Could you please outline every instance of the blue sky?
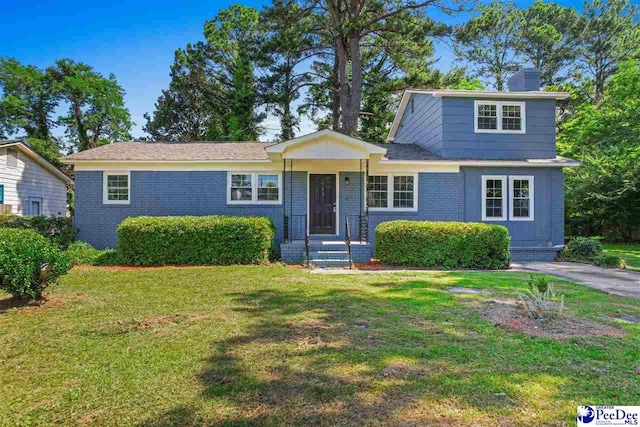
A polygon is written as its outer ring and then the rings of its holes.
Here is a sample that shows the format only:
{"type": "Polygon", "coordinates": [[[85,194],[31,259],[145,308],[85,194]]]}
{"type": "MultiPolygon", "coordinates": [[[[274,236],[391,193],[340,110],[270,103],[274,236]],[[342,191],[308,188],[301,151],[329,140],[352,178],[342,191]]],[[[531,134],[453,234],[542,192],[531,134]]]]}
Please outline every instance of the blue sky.
{"type": "MultiPolygon", "coordinates": [[[[202,32],[204,22],[212,18],[218,10],[238,2],[226,1],[205,2],[192,0],[184,0],[179,2],[163,0],[115,0],[108,2],[21,0],[4,0],[2,8],[2,37],[0,41],[0,57],[14,57],[23,63],[44,68],[52,64],[56,59],[67,58],[87,63],[103,74],[114,73],[126,92],[125,101],[135,123],[133,137],[142,136],[143,113],[153,111],[154,104],[162,89],[167,87],[169,80],[169,68],[172,63],[175,49],[183,47],[188,43],[203,39],[202,32]]],[[[446,45],[439,45],[435,56],[441,58],[437,66],[442,69],[447,69],[453,60],[451,50],[446,45]]],[[[453,18],[433,11],[433,17],[451,23],[465,21],[471,14],[461,14],[453,18]]],[[[276,132],[277,122],[272,118],[267,118],[265,125],[270,131],[261,139],[268,139],[276,132]]],[[[263,1],[242,1],[246,5],[261,8],[269,2],[263,1]]],[[[299,134],[305,133],[313,129],[309,121],[304,119],[299,134]]],[[[579,8],[582,2],[573,0],[562,0],[558,3],[579,8]]],[[[516,2],[522,7],[531,4],[532,0],[516,2]]]]}

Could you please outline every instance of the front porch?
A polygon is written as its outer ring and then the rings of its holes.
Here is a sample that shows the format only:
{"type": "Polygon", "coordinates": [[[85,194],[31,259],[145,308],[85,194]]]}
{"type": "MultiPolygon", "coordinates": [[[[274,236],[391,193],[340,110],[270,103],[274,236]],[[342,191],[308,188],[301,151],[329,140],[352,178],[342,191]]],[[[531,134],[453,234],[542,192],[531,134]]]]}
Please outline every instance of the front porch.
{"type": "Polygon", "coordinates": [[[369,226],[368,205],[366,200],[367,184],[370,161],[376,161],[386,153],[386,149],[379,146],[331,132],[320,132],[312,138],[301,138],[269,147],[267,151],[272,160],[282,162],[283,208],[283,233],[280,245],[281,259],[286,262],[298,262],[307,261],[316,266],[347,266],[352,262],[369,262],[372,255],[369,226]]]}
{"type": "MultiPolygon", "coordinates": [[[[367,161],[358,162],[358,171],[341,171],[329,173],[319,173],[296,170],[296,162],[292,160],[285,160],[286,169],[283,173],[283,237],[280,247],[282,261],[294,263],[308,260],[312,265],[320,267],[335,266],[348,266],[350,262],[369,262],[372,255],[372,246],[370,237],[368,208],[366,203],[367,161]]],[[[317,162],[316,167],[323,162],[317,162]]]]}

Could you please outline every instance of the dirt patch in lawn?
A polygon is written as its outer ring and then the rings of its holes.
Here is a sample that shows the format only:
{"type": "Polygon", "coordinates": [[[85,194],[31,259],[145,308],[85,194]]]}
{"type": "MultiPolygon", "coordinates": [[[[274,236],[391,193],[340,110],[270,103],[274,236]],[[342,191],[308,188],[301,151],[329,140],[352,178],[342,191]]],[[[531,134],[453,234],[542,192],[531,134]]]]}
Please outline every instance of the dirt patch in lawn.
{"type": "Polygon", "coordinates": [[[63,293],[49,296],[39,300],[33,300],[26,298],[14,298],[12,297],[0,300],[0,313],[12,311],[21,314],[27,314],[51,309],[60,308],[73,301],[84,299],[86,295],[82,293],[63,293]]]}
{"type": "Polygon", "coordinates": [[[623,336],[625,332],[623,329],[614,327],[614,326],[585,319],[581,319],[567,316],[545,322],[529,318],[522,307],[518,304],[493,301],[486,309],[483,314],[486,319],[490,321],[496,326],[500,327],[510,332],[520,332],[527,335],[548,338],[562,339],[574,337],[616,336],[623,336]]]}
{"type": "Polygon", "coordinates": [[[190,314],[186,315],[178,313],[174,315],[155,316],[143,319],[135,319],[128,321],[113,321],[107,322],[89,330],[88,332],[93,334],[116,335],[124,334],[139,331],[151,330],[157,332],[166,332],[168,327],[175,326],[187,322],[208,319],[210,315],[204,314],[190,314]]]}

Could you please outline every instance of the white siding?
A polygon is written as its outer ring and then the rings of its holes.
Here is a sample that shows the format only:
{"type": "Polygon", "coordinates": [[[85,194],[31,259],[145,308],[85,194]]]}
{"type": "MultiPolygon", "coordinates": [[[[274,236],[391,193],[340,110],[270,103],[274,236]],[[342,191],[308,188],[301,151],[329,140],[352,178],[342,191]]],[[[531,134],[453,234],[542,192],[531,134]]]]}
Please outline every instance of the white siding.
{"type": "Polygon", "coordinates": [[[67,186],[63,181],[41,166],[18,149],[18,161],[17,168],[7,168],[7,148],[0,148],[0,185],[4,185],[4,204],[9,204],[13,206],[12,213],[22,215],[28,215],[28,197],[39,197],[43,200],[42,213],[46,216],[66,216],[66,200],[67,186]]]}

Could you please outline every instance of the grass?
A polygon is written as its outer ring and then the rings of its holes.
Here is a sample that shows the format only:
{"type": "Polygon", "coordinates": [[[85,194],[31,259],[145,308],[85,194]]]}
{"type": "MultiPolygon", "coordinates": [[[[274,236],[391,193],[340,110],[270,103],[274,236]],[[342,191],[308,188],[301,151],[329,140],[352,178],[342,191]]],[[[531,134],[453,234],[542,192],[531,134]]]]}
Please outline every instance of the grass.
{"type": "Polygon", "coordinates": [[[629,244],[631,243],[623,244],[605,243],[603,244],[605,251],[605,253],[617,255],[623,258],[628,268],[638,270],[640,270],[640,244],[629,244]]]}
{"type": "Polygon", "coordinates": [[[409,273],[323,276],[281,266],[129,270],[75,269],[50,294],[49,304],[43,307],[0,308],[0,382],[3,392],[0,401],[0,425],[136,425],[140,426],[191,425],[396,425],[405,424],[496,425],[555,425],[574,424],[577,405],[633,405],[640,401],[640,325],[612,319],[622,312],[640,317],[640,301],[617,297],[566,282],[558,283],[571,315],[610,322],[626,329],[625,337],[557,340],[534,338],[498,329],[483,318],[481,311],[488,298],[512,298],[528,276],[515,273],[409,273]],[[486,294],[452,294],[443,288],[454,285],[486,289],[486,294]]]}

